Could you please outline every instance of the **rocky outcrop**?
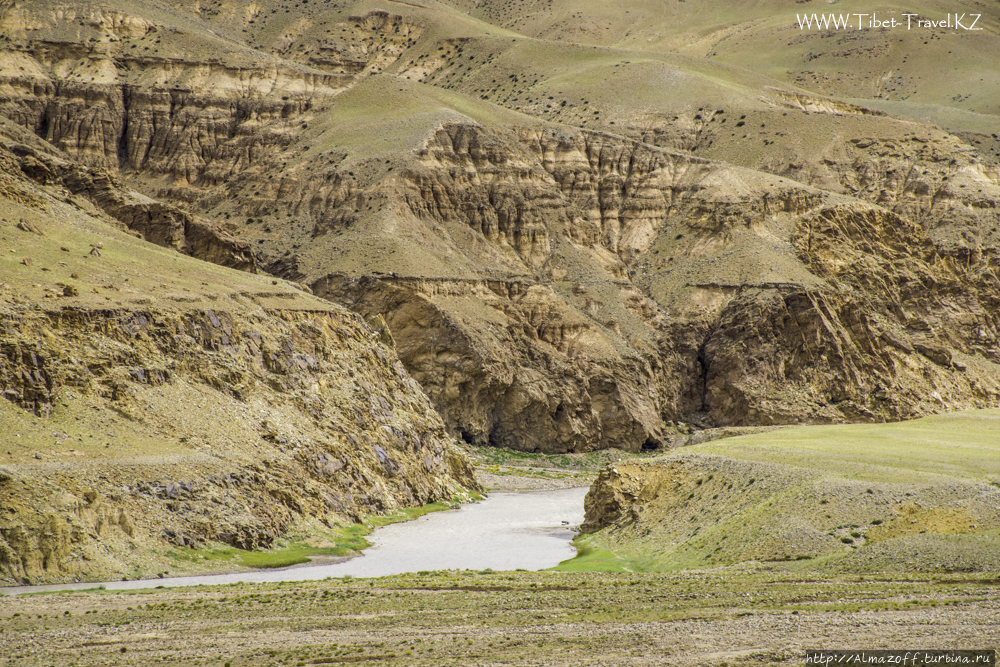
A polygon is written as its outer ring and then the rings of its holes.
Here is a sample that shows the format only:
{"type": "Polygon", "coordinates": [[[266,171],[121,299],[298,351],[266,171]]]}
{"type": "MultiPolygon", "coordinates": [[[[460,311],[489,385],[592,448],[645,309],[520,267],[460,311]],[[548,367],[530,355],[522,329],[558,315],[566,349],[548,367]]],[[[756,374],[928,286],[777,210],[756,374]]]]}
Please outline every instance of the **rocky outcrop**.
{"type": "MultiPolygon", "coordinates": [[[[251,316],[224,310],[133,310],[24,312],[6,312],[0,381],[5,399],[42,417],[51,417],[54,401],[87,402],[132,424],[140,440],[155,428],[160,439],[182,443],[180,452],[150,461],[129,457],[71,466],[39,463],[7,466],[0,496],[6,514],[0,532],[7,551],[0,564],[7,578],[55,577],[95,571],[82,563],[123,540],[152,546],[162,539],[182,547],[217,541],[244,549],[266,548],[296,521],[311,517],[330,523],[453,497],[462,488],[477,488],[468,460],[453,444],[420,389],[394,357],[357,318],[337,311],[270,310],[251,316]],[[170,417],[157,398],[170,393],[183,404],[193,404],[203,393],[225,415],[208,424],[209,416],[170,417]]],[[[100,566],[115,568],[115,556],[102,555],[100,566]]]]}
{"type": "MultiPolygon", "coordinates": [[[[482,129],[444,127],[431,141],[426,156],[437,154],[433,177],[410,179],[422,197],[406,196],[412,211],[439,220],[458,219],[491,242],[510,249],[526,268],[540,264],[532,244],[515,245],[510,239],[542,239],[553,248],[540,272],[554,281],[577,278],[565,270],[568,247],[637,288],[614,290],[630,319],[611,332],[592,316],[608,305],[608,296],[581,282],[562,297],[576,308],[548,312],[565,330],[574,320],[608,340],[626,339],[639,363],[635,370],[613,369],[610,377],[648,377],[646,390],[606,394],[606,400],[628,415],[636,404],[670,422],[700,414],[707,424],[738,425],[900,419],[953,407],[984,407],[1000,396],[993,312],[998,295],[994,252],[949,252],[908,219],[861,202],[841,199],[791,183],[766,183],[766,176],[667,152],[614,136],[592,133],[525,132],[520,139],[538,160],[534,165],[512,148],[505,154],[494,138],[473,139],[482,129]],[[514,196],[496,197],[503,188],[516,190],[546,224],[546,235],[521,231],[532,223],[514,196]],[[744,256],[747,244],[759,246],[764,255],[744,256]],[[491,204],[473,206],[479,195],[491,204]]],[[[583,335],[571,354],[586,374],[599,375],[600,356],[583,335]]],[[[416,372],[446,415],[455,409],[430,368],[416,372]]],[[[659,437],[656,428],[634,433],[631,448],[659,437]]],[[[365,300],[339,289],[331,294],[354,307],[365,300]]],[[[445,345],[453,352],[470,347],[453,341],[445,345]]],[[[351,284],[354,293],[367,288],[360,282],[351,284]]],[[[545,432],[533,424],[524,431],[545,432]]],[[[504,405],[493,395],[489,405],[504,405]]],[[[592,440],[600,429],[587,429],[592,440]]]]}
{"type": "Polygon", "coordinates": [[[611,447],[631,450],[643,445],[658,447],[663,436],[653,369],[643,357],[609,354],[615,343],[607,332],[569,306],[551,287],[522,282],[409,279],[388,277],[355,279],[329,276],[312,284],[316,293],[342,303],[364,314],[381,314],[391,330],[401,360],[439,408],[450,430],[471,444],[509,447],[542,452],[587,451],[611,447]]]}
{"type": "Polygon", "coordinates": [[[223,268],[153,246],[106,222],[99,208],[81,196],[66,197],[62,179],[90,173],[26,150],[10,152],[0,146],[0,237],[18,249],[17,257],[4,252],[0,302],[0,416],[5,443],[0,471],[0,579],[20,582],[149,575],[172,567],[166,550],[220,543],[243,549],[265,549],[295,526],[328,526],[456,496],[478,488],[471,465],[417,383],[407,373],[391,346],[391,336],[373,329],[358,316],[276,279],[223,268]],[[38,164],[49,169],[54,179],[46,181],[38,164]]]}
{"type": "MultiPolygon", "coordinates": [[[[108,5],[74,9],[47,3],[0,8],[0,21],[13,43],[7,65],[0,74],[0,114],[38,135],[84,165],[139,177],[151,194],[187,201],[189,184],[210,188],[267,161],[268,155],[291,144],[316,106],[390,64],[421,34],[421,28],[400,16],[378,11],[350,17],[320,32],[324,39],[301,54],[304,28],[286,27],[272,44],[252,48],[232,42],[219,43],[209,24],[174,23],[154,10],[159,20],[125,13],[108,5]]],[[[250,8],[239,18],[253,30],[261,8],[250,8]]],[[[210,10],[203,19],[225,21],[210,10]]]]}
{"type": "Polygon", "coordinates": [[[996,411],[983,411],[910,422],[903,429],[892,425],[865,427],[863,435],[849,427],[828,427],[818,436],[816,428],[783,430],[763,437],[742,438],[676,450],[660,458],[643,462],[616,462],[599,474],[585,499],[584,533],[596,533],[588,543],[663,569],[729,565],[747,561],[796,562],[796,570],[823,569],[842,571],[990,571],[995,565],[996,503],[1000,497],[995,481],[982,465],[994,454],[986,449],[958,464],[941,464],[930,449],[943,446],[970,451],[982,433],[995,427],[996,411]],[[906,451],[889,473],[880,465],[880,457],[893,450],[906,451]]]}
{"type": "Polygon", "coordinates": [[[24,175],[43,185],[60,185],[70,192],[95,205],[117,223],[148,241],[206,261],[240,270],[256,272],[256,262],[248,243],[240,240],[211,223],[177,207],[146,197],[128,189],[121,181],[101,168],[89,168],[46,152],[44,146],[37,148],[14,142],[9,147],[10,153],[17,158],[16,165],[24,175]]]}
{"type": "MultiPolygon", "coordinates": [[[[0,112],[89,166],[69,169],[25,151],[19,168],[38,182],[60,183],[152,241],[244,269],[255,253],[267,270],[387,324],[402,361],[431,398],[452,434],[469,442],[543,451],[580,451],[612,446],[632,450],[665,446],[671,421],[703,427],[901,419],[944,410],[991,405],[1000,397],[996,334],[997,172],[979,151],[946,132],[820,95],[788,91],[769,80],[754,95],[712,82],[666,58],[620,62],[622,77],[595,75],[612,88],[648,76],[726,99],[697,103],[607,105],[542,62],[530,80],[503,68],[524,61],[526,45],[493,36],[489,27],[455,29],[437,13],[405,4],[390,12],[363,7],[185,6],[186,24],[139,4],[133,9],[151,20],[94,10],[88,15],[5,10],[13,39],[0,112]],[[122,182],[159,200],[151,202],[120,187],[122,182]]],[[[568,45],[558,53],[589,64],[588,50],[568,45]]]]}
{"type": "Polygon", "coordinates": [[[946,409],[988,406],[1000,396],[994,305],[997,295],[994,251],[949,250],[913,221],[873,204],[603,133],[525,127],[515,133],[462,123],[445,123],[430,134],[405,172],[379,193],[342,174],[325,183],[351,183],[352,196],[327,197],[315,215],[338,223],[313,227],[313,236],[352,234],[374,206],[404,208],[419,222],[438,232],[453,224],[472,233],[472,243],[449,231],[448,252],[485,268],[476,279],[399,275],[372,267],[372,274],[318,274],[296,258],[274,264],[289,277],[308,281],[318,293],[368,315],[382,315],[399,342],[400,357],[429,394],[455,435],[477,444],[498,444],[542,451],[569,451],[611,446],[634,450],[662,445],[665,421],[723,426],[903,419],[946,409]]]}

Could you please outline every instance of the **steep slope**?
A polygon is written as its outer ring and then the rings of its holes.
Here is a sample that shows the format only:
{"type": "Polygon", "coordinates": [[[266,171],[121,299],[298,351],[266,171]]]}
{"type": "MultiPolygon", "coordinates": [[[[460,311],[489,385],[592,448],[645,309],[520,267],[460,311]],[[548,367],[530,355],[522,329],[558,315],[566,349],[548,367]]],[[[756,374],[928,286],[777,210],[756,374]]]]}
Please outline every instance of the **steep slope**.
{"type": "Polygon", "coordinates": [[[215,266],[136,240],[87,200],[22,176],[24,144],[0,143],[0,319],[0,423],[5,446],[0,456],[0,579],[8,581],[149,576],[158,571],[183,569],[168,550],[219,542],[243,549],[265,548],[295,525],[356,521],[366,515],[448,498],[477,485],[469,462],[451,439],[429,401],[396,358],[389,336],[364,324],[359,317],[281,281],[215,266]]]}
{"type": "MultiPolygon", "coordinates": [[[[543,28],[542,14],[585,28],[573,3],[554,3],[503,20],[500,3],[341,3],[134,1],[115,8],[98,2],[63,12],[48,0],[3,10],[12,40],[4,55],[1,112],[113,182],[165,199],[223,235],[239,237],[268,272],[309,284],[317,294],[388,322],[402,361],[432,399],[452,434],[471,442],[545,451],[656,447],[673,442],[676,421],[706,426],[903,419],[948,409],[994,406],[1000,393],[997,340],[998,164],[982,124],[961,123],[961,136],[846,99],[753,63],[699,52],[695,43],[735,21],[760,39],[773,39],[768,3],[693,7],[609,6],[595,10],[625,32],[592,39],[543,28]],[[671,26],[671,39],[650,39],[662,25],[671,26]]],[[[61,168],[25,153],[53,174],[61,168]]]]}
{"type": "MultiPolygon", "coordinates": [[[[655,145],[787,177],[824,190],[856,196],[913,219],[945,244],[998,244],[996,201],[1000,194],[1000,145],[987,128],[996,128],[996,117],[987,116],[955,123],[957,134],[883,113],[879,105],[870,107],[832,98],[797,84],[789,85],[730,65],[680,55],[591,48],[520,41],[498,44],[496,40],[472,38],[444,52],[449,57],[421,77],[423,81],[470,94],[548,121],[614,133],[655,145]]],[[[419,56],[401,66],[400,75],[410,73],[410,62],[421,62],[419,56]]]]}
{"type": "MultiPolygon", "coordinates": [[[[785,423],[796,420],[897,419],[947,407],[980,406],[996,399],[998,389],[993,315],[996,251],[935,244],[919,226],[883,208],[764,174],[656,148],[624,137],[545,124],[384,76],[369,80],[339,98],[337,107],[310,125],[309,145],[331,161],[317,174],[315,161],[299,160],[287,178],[261,191],[251,224],[241,230],[277,256],[271,267],[367,314],[384,316],[400,343],[402,358],[458,432],[471,441],[549,450],[656,444],[670,437],[659,421],[686,420],[691,413],[715,424],[785,423]],[[268,233],[285,219],[297,221],[282,239],[268,233]],[[375,119],[362,114],[377,98],[383,112],[375,119]],[[301,223],[306,215],[317,221],[311,229],[301,223]],[[393,137],[392,145],[379,145],[377,137],[393,137]]],[[[233,201],[253,201],[250,182],[230,190],[233,201]]]]}
{"type": "Polygon", "coordinates": [[[10,175],[28,179],[39,185],[59,189],[77,206],[83,206],[91,214],[104,214],[110,223],[148,241],[212,263],[250,272],[257,272],[256,260],[248,243],[237,239],[220,226],[164,201],[152,199],[130,188],[105,168],[84,166],[31,133],[0,117],[0,132],[10,152],[8,165],[14,168],[10,175]]]}

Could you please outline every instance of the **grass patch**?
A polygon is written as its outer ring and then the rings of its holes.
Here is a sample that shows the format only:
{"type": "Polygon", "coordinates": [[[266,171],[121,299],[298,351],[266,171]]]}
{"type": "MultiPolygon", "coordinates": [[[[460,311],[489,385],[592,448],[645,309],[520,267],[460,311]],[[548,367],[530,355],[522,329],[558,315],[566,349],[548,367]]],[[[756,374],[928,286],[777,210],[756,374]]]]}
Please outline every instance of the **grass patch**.
{"type": "Polygon", "coordinates": [[[287,567],[298,564],[309,562],[313,556],[322,556],[343,557],[356,555],[370,544],[362,536],[370,531],[359,525],[345,528],[343,537],[332,547],[318,547],[299,541],[284,542],[267,551],[249,551],[231,547],[219,547],[195,550],[185,549],[174,549],[168,552],[168,556],[181,563],[202,564],[230,564],[241,567],[259,569],[287,567]]]}
{"type": "Polygon", "coordinates": [[[613,572],[622,573],[647,571],[636,561],[620,556],[609,550],[592,543],[590,535],[578,535],[573,542],[577,549],[577,555],[570,559],[561,562],[549,571],[572,572],[613,572]]]}
{"type": "Polygon", "coordinates": [[[996,456],[1000,433],[1000,410],[977,410],[931,416],[911,421],[889,424],[860,424],[798,427],[769,433],[755,434],[720,440],[692,447],[690,451],[752,461],[786,464],[860,480],[894,483],[930,481],[936,476],[945,475],[983,480],[1000,478],[1000,457],[996,456]]]}
{"type": "Polygon", "coordinates": [[[599,531],[580,541],[580,555],[559,568],[580,571],[666,571],[726,566],[754,560],[776,569],[830,573],[915,570],[938,571],[993,571],[996,567],[996,490],[988,483],[1000,477],[1000,410],[981,410],[940,415],[904,423],[797,427],[718,440],[673,451],[646,466],[624,461],[615,467],[619,475],[602,482],[626,494],[639,487],[659,490],[630,514],[626,502],[606,518],[616,522],[613,529],[599,531]]]}

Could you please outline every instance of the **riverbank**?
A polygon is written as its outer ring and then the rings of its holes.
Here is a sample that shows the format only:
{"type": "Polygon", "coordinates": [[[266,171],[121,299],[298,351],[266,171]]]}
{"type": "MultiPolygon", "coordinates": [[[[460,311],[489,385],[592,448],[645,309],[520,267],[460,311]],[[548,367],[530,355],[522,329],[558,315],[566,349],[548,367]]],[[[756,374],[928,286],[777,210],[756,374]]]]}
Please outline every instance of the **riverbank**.
{"type": "Polygon", "coordinates": [[[576,551],[571,542],[583,517],[583,500],[587,487],[539,491],[496,492],[476,503],[461,505],[450,510],[426,513],[409,521],[392,523],[374,531],[364,552],[351,559],[321,554],[311,563],[289,567],[155,579],[8,587],[0,589],[0,595],[24,595],[72,590],[138,590],[151,588],[287,582],[319,580],[335,577],[378,577],[413,572],[449,569],[530,571],[550,568],[575,556],[576,551]]]}
{"type": "Polygon", "coordinates": [[[511,467],[498,467],[495,472],[486,470],[477,471],[477,478],[488,492],[496,492],[537,491],[575,488],[585,486],[589,487],[597,476],[594,472],[578,473],[570,473],[557,469],[540,469],[532,471],[511,467]]]}
{"type": "Polygon", "coordinates": [[[564,489],[591,485],[601,471],[610,463],[621,461],[642,461],[653,457],[661,452],[649,452],[633,453],[615,449],[597,451],[580,454],[540,454],[493,447],[471,448],[465,450],[474,465],[478,481],[486,490],[509,491],[564,489]]]}
{"type": "MultiPolygon", "coordinates": [[[[204,543],[195,548],[178,547],[166,544],[149,552],[148,558],[122,578],[133,587],[140,581],[251,573],[295,566],[309,567],[310,561],[332,563],[356,557],[372,545],[367,538],[374,529],[391,524],[410,521],[431,512],[453,509],[483,499],[483,494],[467,492],[448,501],[396,511],[383,515],[369,515],[360,523],[329,524],[313,519],[302,519],[268,549],[248,551],[217,543],[204,543]]],[[[613,450],[576,454],[543,455],[498,448],[468,448],[467,455],[474,460],[477,477],[483,488],[493,492],[543,492],[564,489],[582,488],[578,504],[579,519],[569,522],[574,527],[582,521],[583,504],[582,497],[599,472],[610,462],[649,458],[649,453],[635,454],[613,450]]],[[[82,572],[73,577],[48,576],[34,577],[26,581],[0,580],[0,584],[18,588],[17,583],[36,586],[78,584],[77,588],[97,586],[110,577],[82,572]]],[[[560,526],[567,516],[559,516],[555,525],[560,526]]],[[[270,575],[264,574],[257,581],[269,580],[270,575]]],[[[573,557],[571,549],[563,558],[573,557]]],[[[423,540],[414,535],[414,544],[423,540]]],[[[469,564],[479,568],[490,566],[469,564]]]]}

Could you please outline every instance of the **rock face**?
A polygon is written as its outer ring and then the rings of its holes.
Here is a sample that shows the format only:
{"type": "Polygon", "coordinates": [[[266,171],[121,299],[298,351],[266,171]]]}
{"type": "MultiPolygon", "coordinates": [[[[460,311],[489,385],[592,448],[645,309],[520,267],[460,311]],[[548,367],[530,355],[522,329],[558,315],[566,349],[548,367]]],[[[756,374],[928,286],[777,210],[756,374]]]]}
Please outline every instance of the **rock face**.
{"type": "Polygon", "coordinates": [[[19,168],[24,175],[42,185],[57,185],[97,207],[119,225],[148,241],[212,263],[256,273],[256,262],[248,243],[237,239],[219,227],[176,207],[144,196],[131,190],[104,169],[96,167],[89,168],[53,154],[50,147],[15,143],[10,146],[10,152],[18,159],[11,165],[19,168]]]}
{"type": "MultiPolygon", "coordinates": [[[[150,190],[184,201],[187,184],[217,185],[262,161],[269,153],[287,146],[294,138],[303,114],[320,102],[393,62],[405,46],[419,36],[419,27],[382,11],[348,17],[323,32],[324,37],[301,63],[278,55],[301,49],[295,27],[284,30],[273,56],[221,38],[195,23],[138,2],[130,14],[101,3],[79,7],[46,0],[41,3],[17,4],[0,10],[0,22],[11,43],[7,50],[8,66],[3,68],[0,113],[62,150],[85,166],[139,175],[150,190]]],[[[248,8],[244,24],[261,11],[248,8]]]]}
{"type": "MultiPolygon", "coordinates": [[[[361,322],[340,311],[299,311],[293,307],[263,311],[252,317],[229,310],[50,310],[34,313],[16,309],[4,315],[0,384],[9,402],[50,420],[60,409],[57,398],[71,392],[73,405],[85,402],[132,424],[144,436],[155,429],[157,439],[176,443],[170,456],[116,458],[98,463],[10,465],[0,495],[6,516],[0,529],[0,565],[8,579],[97,573],[83,563],[119,539],[149,545],[163,539],[179,546],[196,546],[212,540],[245,549],[266,548],[298,519],[313,517],[330,523],[453,497],[461,487],[477,488],[468,460],[453,444],[420,389],[394,357],[361,322]],[[200,396],[216,416],[179,416],[162,403],[166,398],[192,407],[200,396]]],[[[98,567],[123,568],[124,563],[106,555],[98,567]]]]}
{"type": "MultiPolygon", "coordinates": [[[[213,265],[142,242],[101,217],[105,201],[65,198],[60,179],[45,185],[19,168],[32,153],[19,143],[0,144],[0,237],[5,246],[0,275],[0,414],[5,443],[0,479],[0,579],[9,581],[138,576],[172,568],[165,550],[219,542],[244,549],[266,548],[295,525],[314,520],[327,525],[456,496],[478,487],[469,461],[391,347],[391,338],[365,324],[360,317],[280,281],[213,265]]],[[[59,179],[93,173],[72,163],[48,162],[59,179]]]]}
{"type": "Polygon", "coordinates": [[[401,357],[458,432],[469,441],[554,451],[613,445],[633,450],[663,442],[663,422],[698,418],[713,426],[902,419],[945,408],[990,406],[1000,395],[995,312],[998,296],[996,248],[937,244],[919,224],[883,208],[750,171],[661,150],[619,137],[583,132],[525,131],[515,146],[470,125],[446,125],[432,137],[417,166],[403,175],[402,198],[416,218],[443,225],[456,222],[521,271],[515,280],[424,280],[383,275],[360,279],[334,275],[313,283],[314,290],[366,313],[382,313],[400,342],[401,357]]]}
{"type": "Polygon", "coordinates": [[[99,3],[60,13],[47,1],[0,10],[11,39],[0,75],[0,115],[63,150],[19,149],[18,169],[37,182],[60,184],[151,241],[235,268],[262,267],[388,326],[404,365],[430,397],[451,434],[470,443],[548,452],[653,448],[673,443],[677,421],[703,427],[903,419],[939,411],[995,405],[1000,396],[998,240],[1000,181],[988,134],[952,132],[724,67],[699,68],[658,51],[616,52],[570,45],[519,39],[471,17],[457,20],[408,4],[291,7],[268,1],[245,7],[176,3],[174,13],[137,1],[126,14],[99,3]]]}
{"type": "Polygon", "coordinates": [[[657,442],[662,429],[656,404],[652,370],[642,359],[610,356],[590,363],[576,357],[612,346],[606,335],[568,306],[550,286],[502,281],[359,280],[326,278],[314,284],[316,292],[366,313],[382,313],[394,336],[401,359],[441,409],[453,431],[470,444],[500,446],[549,452],[580,451],[611,447],[633,449],[647,441],[657,442]],[[447,305],[461,305],[464,317],[460,320],[447,305]]]}

